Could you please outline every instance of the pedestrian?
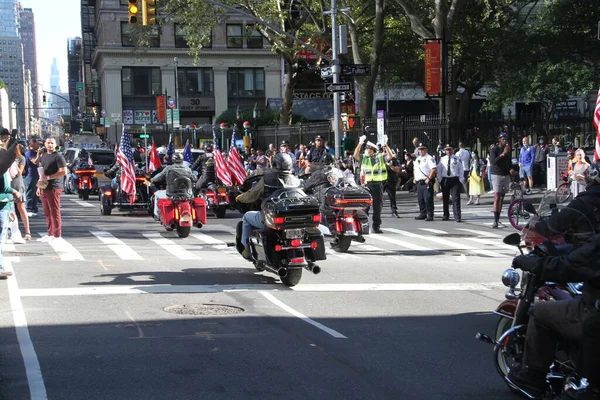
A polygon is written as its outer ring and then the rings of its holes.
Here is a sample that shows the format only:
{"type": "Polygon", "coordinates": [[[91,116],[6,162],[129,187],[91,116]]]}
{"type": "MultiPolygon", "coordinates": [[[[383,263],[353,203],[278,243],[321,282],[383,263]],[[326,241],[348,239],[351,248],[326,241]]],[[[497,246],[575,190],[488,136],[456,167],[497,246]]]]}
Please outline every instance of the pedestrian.
{"type": "Polygon", "coordinates": [[[511,148],[508,144],[508,135],[504,132],[499,135],[497,144],[491,146],[490,151],[491,173],[494,196],[493,210],[494,214],[494,221],[491,228],[499,228],[504,227],[503,223],[499,221],[504,197],[510,186],[511,160],[511,148]]]}
{"type": "Polygon", "coordinates": [[[7,238],[9,221],[9,215],[13,207],[13,200],[20,198],[20,193],[9,185],[9,174],[8,171],[0,175],[0,279],[5,280],[13,273],[4,269],[4,263],[3,248],[7,238]]]}
{"type": "Polygon", "coordinates": [[[548,147],[545,143],[543,135],[539,140],[539,143],[535,147],[535,155],[533,167],[534,184],[538,186],[544,186],[546,181],[546,162],[548,151],[548,147]]]}
{"type": "MultiPolygon", "coordinates": [[[[463,142],[459,142],[459,149],[455,154],[461,162],[463,167],[464,175],[464,179],[466,183],[470,171],[469,166],[470,168],[471,153],[465,148],[465,144],[463,142]]],[[[468,193],[468,189],[466,192],[468,193]]]]}
{"type": "MultiPolygon", "coordinates": [[[[361,183],[365,184],[371,193],[373,203],[373,233],[384,233],[381,229],[381,213],[383,206],[383,187],[387,178],[386,158],[383,153],[377,154],[377,145],[366,140],[366,136],[362,135],[358,144],[354,151],[354,158],[359,159],[361,150],[364,146],[364,152],[360,164],[361,183]]],[[[384,150],[390,160],[393,155],[387,144],[384,144],[384,150]]],[[[384,134],[384,143],[387,143],[387,136],[384,134]]],[[[367,216],[370,210],[367,209],[367,216]]]]}
{"type": "Polygon", "coordinates": [[[573,194],[573,197],[577,197],[580,193],[586,191],[585,175],[585,171],[591,166],[585,159],[585,150],[581,149],[576,150],[572,170],[572,177],[571,190],[573,194]]]}
{"type": "MultiPolygon", "coordinates": [[[[11,180],[10,184],[13,189],[19,192],[19,197],[14,199],[15,210],[18,211],[20,218],[23,223],[25,231],[24,241],[31,241],[30,225],[25,203],[26,199],[25,194],[25,183],[22,176],[26,163],[21,144],[16,146],[16,157],[14,162],[9,171],[11,180]]],[[[11,230],[11,234],[15,243],[20,240],[23,240],[18,229],[18,221],[15,225],[17,233],[11,230]]]]}
{"type": "Polygon", "coordinates": [[[384,185],[384,190],[388,195],[390,202],[391,213],[393,217],[399,218],[397,205],[396,194],[399,175],[401,165],[397,157],[397,154],[393,154],[392,158],[387,160],[386,164],[387,172],[387,179],[384,185]]]}
{"type": "Polygon", "coordinates": [[[535,155],[535,149],[529,145],[529,138],[525,136],[522,140],[522,145],[519,156],[519,173],[520,177],[523,182],[524,189],[527,183],[528,185],[527,190],[523,193],[528,194],[532,194],[531,190],[533,186],[534,181],[532,172],[535,155]]]}
{"type": "Polygon", "coordinates": [[[46,151],[40,158],[40,162],[43,172],[38,183],[37,194],[42,198],[42,204],[47,226],[47,234],[37,241],[48,242],[62,237],[62,232],[60,208],[60,197],[63,191],[63,178],[67,172],[65,159],[61,154],[55,151],[56,147],[56,139],[53,137],[48,137],[45,142],[45,147],[46,151]]]}
{"type": "Polygon", "coordinates": [[[433,200],[434,196],[434,182],[437,172],[437,166],[432,156],[428,154],[428,147],[424,144],[420,144],[417,148],[419,155],[415,160],[414,175],[413,181],[416,186],[419,209],[419,215],[414,219],[419,220],[433,221],[434,209],[434,204],[433,200]]]}
{"type": "Polygon", "coordinates": [[[29,149],[25,152],[26,164],[25,184],[26,192],[25,196],[26,200],[26,209],[29,217],[34,217],[38,215],[38,208],[39,198],[36,193],[37,189],[37,183],[39,179],[38,167],[40,143],[37,138],[32,138],[29,142],[29,149]]]}
{"type": "Polygon", "coordinates": [[[419,140],[418,137],[414,137],[412,140],[412,143],[414,147],[414,150],[412,154],[413,154],[416,156],[418,156],[419,152],[418,151],[418,147],[421,145],[419,140]]]}
{"type": "Polygon", "coordinates": [[[466,205],[474,204],[479,205],[480,203],[480,196],[485,192],[483,178],[484,165],[480,159],[477,151],[473,150],[471,153],[471,159],[469,171],[469,193],[470,198],[466,205]]]}
{"type": "Polygon", "coordinates": [[[414,184],[413,180],[414,174],[414,160],[415,156],[411,153],[405,153],[404,157],[405,163],[401,165],[401,172],[399,173],[400,181],[399,183],[401,190],[406,190],[410,192],[414,192],[414,184]]]}
{"type": "Polygon", "coordinates": [[[453,216],[456,222],[462,223],[460,198],[461,188],[465,181],[465,175],[462,162],[457,155],[453,154],[453,147],[448,144],[444,147],[445,155],[440,160],[437,166],[437,179],[439,180],[442,193],[443,207],[443,221],[449,221],[449,210],[450,196],[452,196],[453,216]]]}
{"type": "Polygon", "coordinates": [[[486,159],[486,171],[485,175],[487,176],[488,183],[490,188],[489,193],[493,193],[493,184],[491,174],[491,155],[492,154],[488,153],[486,159]]]}

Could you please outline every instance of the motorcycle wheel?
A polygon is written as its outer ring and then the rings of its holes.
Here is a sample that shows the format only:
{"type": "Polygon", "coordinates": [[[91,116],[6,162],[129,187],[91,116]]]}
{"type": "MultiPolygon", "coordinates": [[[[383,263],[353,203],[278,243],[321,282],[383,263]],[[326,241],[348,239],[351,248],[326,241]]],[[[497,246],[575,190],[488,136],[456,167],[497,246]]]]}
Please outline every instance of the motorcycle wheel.
{"type": "Polygon", "coordinates": [[[265,265],[264,261],[256,261],[254,264],[255,269],[260,272],[265,271],[265,265]]]}
{"type": "MultiPolygon", "coordinates": [[[[506,348],[503,346],[496,345],[494,349],[494,364],[497,371],[507,385],[514,393],[521,394],[521,392],[510,385],[506,382],[505,378],[513,367],[521,362],[524,349],[524,344],[523,339],[513,337],[505,339],[509,342],[510,352],[502,351],[506,348]],[[512,354],[515,352],[517,353],[517,358],[512,354]]],[[[495,340],[498,340],[512,325],[512,319],[501,316],[496,326],[496,335],[495,340]]]]}
{"type": "Polygon", "coordinates": [[[300,282],[302,275],[302,269],[298,268],[294,269],[289,269],[287,275],[284,277],[280,278],[283,284],[291,287],[296,285],[300,282]]]}
{"type": "Polygon", "coordinates": [[[350,237],[346,237],[342,236],[335,239],[331,242],[331,246],[334,251],[338,252],[343,253],[347,252],[351,244],[352,240],[350,237]]]}
{"type": "Polygon", "coordinates": [[[107,207],[106,202],[104,198],[104,195],[101,195],[100,198],[100,207],[101,215],[110,215],[112,211],[113,210],[109,207],[107,207]]]}
{"type": "Polygon", "coordinates": [[[216,217],[220,219],[225,217],[227,208],[223,206],[219,206],[215,211],[216,217]]]}
{"type": "Polygon", "coordinates": [[[86,190],[82,192],[81,196],[82,200],[86,201],[89,200],[89,190],[86,190]]]}
{"type": "Polygon", "coordinates": [[[184,238],[188,237],[191,231],[191,227],[187,226],[183,227],[178,225],[177,228],[177,233],[180,238],[184,238]]]}

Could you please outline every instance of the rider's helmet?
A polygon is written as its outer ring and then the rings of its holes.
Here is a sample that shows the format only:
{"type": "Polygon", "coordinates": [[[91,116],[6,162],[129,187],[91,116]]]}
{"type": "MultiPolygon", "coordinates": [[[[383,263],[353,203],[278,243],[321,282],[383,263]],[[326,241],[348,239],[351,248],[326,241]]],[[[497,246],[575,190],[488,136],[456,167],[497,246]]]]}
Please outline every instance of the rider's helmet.
{"type": "Polygon", "coordinates": [[[292,169],[293,163],[291,156],[289,154],[285,153],[278,152],[274,157],[273,160],[273,168],[283,171],[288,171],[292,169]]]}
{"type": "Polygon", "coordinates": [[[204,151],[208,153],[211,153],[213,150],[213,144],[211,143],[206,143],[204,147],[204,151]]]}
{"type": "Polygon", "coordinates": [[[329,152],[325,152],[322,156],[320,162],[325,166],[333,165],[335,161],[335,157],[330,153],[329,152]]]}
{"type": "Polygon", "coordinates": [[[600,184],[600,166],[598,162],[593,162],[587,170],[586,169],[585,176],[585,180],[586,186],[588,186],[596,184],[600,184]]]}
{"type": "Polygon", "coordinates": [[[174,153],[172,157],[172,162],[175,163],[182,163],[183,161],[183,155],[180,153],[174,153]]]}

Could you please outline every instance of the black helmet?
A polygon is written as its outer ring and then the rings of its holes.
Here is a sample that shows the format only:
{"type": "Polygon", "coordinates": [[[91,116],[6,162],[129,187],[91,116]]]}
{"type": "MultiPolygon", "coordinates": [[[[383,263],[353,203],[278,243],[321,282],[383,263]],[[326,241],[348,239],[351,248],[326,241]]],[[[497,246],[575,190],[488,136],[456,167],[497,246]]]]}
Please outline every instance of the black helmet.
{"type": "Polygon", "coordinates": [[[172,162],[175,163],[182,163],[183,161],[183,157],[181,153],[174,153],[172,157],[172,162]]]}
{"type": "Polygon", "coordinates": [[[206,143],[204,147],[205,152],[211,153],[213,150],[213,144],[211,143],[206,143]]]}
{"type": "Polygon", "coordinates": [[[586,186],[588,186],[596,184],[600,184],[600,166],[597,162],[593,162],[590,166],[585,172],[585,180],[586,186]]]}
{"type": "Polygon", "coordinates": [[[324,165],[330,165],[334,164],[335,160],[335,157],[330,153],[326,151],[322,156],[320,162],[324,165]]]}
{"type": "Polygon", "coordinates": [[[274,156],[273,161],[273,168],[275,168],[283,171],[287,171],[292,169],[293,164],[291,156],[288,154],[279,152],[274,156]]]}

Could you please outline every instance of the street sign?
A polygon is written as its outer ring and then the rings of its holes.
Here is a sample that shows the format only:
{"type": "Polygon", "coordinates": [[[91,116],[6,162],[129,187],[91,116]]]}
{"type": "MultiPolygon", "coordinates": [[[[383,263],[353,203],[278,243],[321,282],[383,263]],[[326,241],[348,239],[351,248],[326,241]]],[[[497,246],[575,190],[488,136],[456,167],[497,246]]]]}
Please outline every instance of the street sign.
{"type": "Polygon", "coordinates": [[[321,69],[321,78],[325,79],[333,76],[333,72],[331,67],[325,67],[321,69]]]}
{"type": "Polygon", "coordinates": [[[169,97],[167,104],[168,104],[168,107],[172,109],[175,108],[175,99],[173,97],[169,97]]]}
{"type": "Polygon", "coordinates": [[[325,84],[325,90],[329,92],[344,92],[352,90],[352,84],[350,83],[339,83],[335,84],[325,84]]]}
{"type": "Polygon", "coordinates": [[[101,112],[101,117],[104,118],[108,115],[107,114],[106,110],[102,109],[101,112]]]}
{"type": "Polygon", "coordinates": [[[139,137],[143,139],[146,139],[150,137],[150,135],[148,134],[141,134],[139,137]]]}
{"type": "Polygon", "coordinates": [[[344,76],[366,76],[371,75],[370,64],[351,64],[347,65],[342,65],[342,70],[341,74],[344,76]]]}
{"type": "Polygon", "coordinates": [[[121,121],[121,113],[111,113],[110,117],[114,123],[120,123],[121,121]]]}
{"type": "Polygon", "coordinates": [[[175,128],[179,128],[180,126],[180,116],[179,109],[173,109],[167,113],[167,124],[172,125],[174,129],[175,128]]]}
{"type": "Polygon", "coordinates": [[[76,91],[83,91],[84,89],[84,83],[82,82],[77,82],[76,85],[76,91]]]}

